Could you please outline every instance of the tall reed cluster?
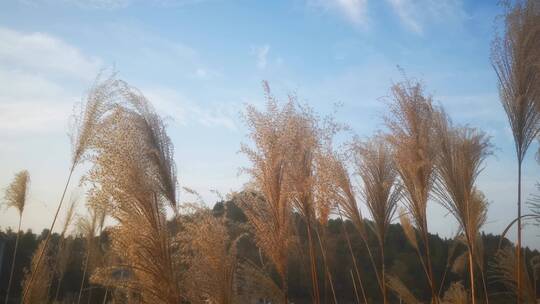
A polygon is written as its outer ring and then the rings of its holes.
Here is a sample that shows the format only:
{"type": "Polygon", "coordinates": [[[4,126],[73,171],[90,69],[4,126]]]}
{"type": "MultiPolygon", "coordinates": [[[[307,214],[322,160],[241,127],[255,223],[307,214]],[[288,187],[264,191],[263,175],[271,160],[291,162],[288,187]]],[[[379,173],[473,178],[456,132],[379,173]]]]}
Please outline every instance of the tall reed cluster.
{"type": "MultiPolygon", "coordinates": [[[[250,164],[243,170],[251,177],[243,191],[232,195],[246,218],[246,224],[231,223],[225,213],[219,216],[201,205],[180,201],[173,145],[163,120],[141,92],[115,76],[98,78],[75,113],[72,130],[72,153],[68,177],[48,233],[43,237],[25,273],[21,303],[35,303],[62,300],[61,291],[73,248],[69,228],[75,216],[76,200],[72,199],[55,248],[50,241],[75,169],[83,163],[89,165],[80,183],[86,191],[86,214],[77,218],[78,233],[84,237],[81,278],[76,302],[88,301],[138,303],[210,303],[221,304],[246,303],[259,300],[283,303],[290,303],[291,260],[298,257],[309,280],[311,303],[340,302],[332,261],[335,256],[327,239],[330,217],[339,217],[351,264],[349,272],[357,303],[369,303],[376,299],[385,304],[397,300],[412,304],[427,302],[436,304],[489,302],[485,264],[489,265],[490,277],[516,295],[517,302],[536,303],[540,258],[526,260],[522,252],[521,170],[528,148],[540,134],[540,2],[536,0],[519,0],[505,11],[504,32],[493,42],[492,63],[498,77],[500,97],[513,134],[518,164],[517,219],[518,232],[516,246],[503,247],[491,261],[486,260],[481,230],[487,219],[488,201],[476,182],[493,148],[486,133],[476,128],[455,124],[441,106],[436,105],[421,83],[406,79],[392,86],[384,128],[374,136],[363,139],[355,137],[338,147],[335,138],[348,128],[335,122],[332,116],[322,118],[292,95],[282,104],[273,95],[267,82],[263,83],[266,101],[262,109],[248,104],[243,118],[248,130],[248,143],[240,147],[250,164]],[[391,224],[399,219],[404,236],[416,254],[429,296],[421,296],[396,275],[386,251],[391,224]],[[430,203],[441,204],[459,225],[455,240],[448,253],[445,271],[441,278],[434,268],[428,211],[430,203]],[[372,268],[377,288],[368,291],[364,283],[371,279],[362,273],[362,263],[372,268]],[[256,258],[239,255],[242,246],[255,248],[256,258]],[[467,273],[458,280],[448,281],[447,273],[450,269],[457,274],[467,273]],[[94,286],[104,288],[103,298],[97,299],[94,286]],[[362,248],[353,246],[353,237],[358,237],[362,248]]],[[[29,173],[21,170],[7,189],[4,198],[6,206],[18,210],[19,221],[6,298],[7,304],[16,260],[22,218],[28,195],[29,173]]]]}

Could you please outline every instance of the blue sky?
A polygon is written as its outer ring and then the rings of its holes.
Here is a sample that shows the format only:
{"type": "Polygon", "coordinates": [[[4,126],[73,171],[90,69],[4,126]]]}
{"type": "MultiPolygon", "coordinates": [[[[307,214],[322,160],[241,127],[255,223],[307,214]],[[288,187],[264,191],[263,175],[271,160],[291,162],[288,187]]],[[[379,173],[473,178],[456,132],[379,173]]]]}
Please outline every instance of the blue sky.
{"type": "MultiPolygon", "coordinates": [[[[482,128],[492,136],[496,149],[479,180],[479,186],[492,202],[485,231],[499,233],[515,215],[515,168],[513,143],[503,110],[498,100],[495,75],[489,61],[490,46],[500,8],[492,1],[440,0],[304,0],[280,1],[194,0],[14,0],[0,2],[0,169],[0,187],[7,185],[16,171],[27,167],[32,175],[31,197],[23,227],[40,229],[49,223],[62,188],[69,162],[68,118],[74,103],[80,101],[100,70],[114,68],[122,78],[141,89],[160,113],[167,117],[170,135],[175,145],[181,186],[196,189],[211,204],[217,199],[210,191],[215,188],[222,193],[240,189],[247,177],[238,174],[238,168],[246,165],[246,159],[237,152],[246,135],[240,114],[245,103],[262,104],[261,80],[268,80],[277,96],[283,98],[292,91],[322,114],[330,113],[336,103],[342,104],[336,115],[339,121],[349,124],[356,134],[366,136],[383,127],[382,118],[386,109],[382,100],[388,95],[391,84],[402,79],[398,64],[410,78],[421,79],[434,100],[444,106],[456,122],[482,128]]],[[[446,237],[456,230],[455,222],[439,206],[430,206],[431,230],[446,237]]],[[[537,148],[536,144],[531,147],[524,174],[524,194],[527,198],[539,176],[533,155],[537,148]]],[[[527,244],[540,248],[536,227],[528,226],[526,234],[527,244]]],[[[0,214],[1,226],[15,225],[17,216],[12,210],[0,214]]]]}

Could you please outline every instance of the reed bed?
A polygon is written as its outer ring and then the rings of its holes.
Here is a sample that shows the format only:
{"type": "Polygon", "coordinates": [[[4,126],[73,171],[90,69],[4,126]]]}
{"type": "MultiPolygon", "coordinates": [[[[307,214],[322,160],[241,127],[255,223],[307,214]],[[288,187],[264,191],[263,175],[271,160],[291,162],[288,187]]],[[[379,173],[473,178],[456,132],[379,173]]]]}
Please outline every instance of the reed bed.
{"type": "MultiPolygon", "coordinates": [[[[172,143],[165,122],[142,92],[115,76],[98,77],[82,103],[76,107],[71,126],[72,152],[68,177],[49,230],[39,238],[39,244],[25,268],[20,303],[201,303],[224,304],[247,303],[290,303],[309,296],[311,303],[345,303],[347,290],[357,303],[426,303],[443,304],[488,303],[498,299],[489,290],[502,290],[515,297],[517,303],[538,303],[539,255],[527,257],[521,241],[522,217],[538,218],[539,203],[533,197],[530,216],[521,213],[521,170],[527,150],[540,133],[540,1],[522,0],[506,8],[503,34],[494,40],[491,60],[499,82],[500,98],[513,134],[518,162],[517,216],[518,236],[515,246],[506,240],[495,256],[487,256],[488,244],[482,230],[487,218],[489,203],[476,181],[493,149],[486,133],[476,128],[454,124],[442,106],[437,105],[421,83],[407,79],[392,86],[383,128],[372,137],[351,139],[348,127],[336,122],[332,116],[321,117],[293,94],[283,103],[273,95],[267,82],[262,82],[266,100],[263,106],[247,105],[243,117],[248,141],[239,148],[249,163],[242,171],[250,179],[240,192],[232,193],[212,210],[207,207],[197,193],[186,187],[180,188],[172,143]],[[428,205],[434,202],[441,204],[457,222],[457,232],[448,248],[437,248],[428,229],[428,205]],[[74,171],[83,170],[79,185],[84,193],[85,214],[76,216],[76,197],[70,201],[60,233],[54,232],[74,171]],[[387,252],[389,235],[397,229],[403,240],[400,250],[409,252],[417,265],[395,263],[396,254],[387,252]],[[83,274],[77,278],[77,293],[62,292],[72,276],[69,270],[72,264],[83,274]],[[425,286],[412,286],[407,272],[415,267],[419,272],[414,279],[425,286]],[[179,189],[197,197],[197,202],[186,201],[179,189]],[[291,286],[303,286],[300,296],[291,292],[291,286]],[[70,229],[73,218],[77,218],[77,236],[70,229]],[[347,139],[338,147],[335,139],[345,133],[347,139]],[[339,273],[339,263],[346,264],[348,274],[339,273]]],[[[5,207],[17,209],[19,219],[5,303],[9,303],[23,214],[28,199],[29,173],[21,170],[5,191],[5,207]]]]}

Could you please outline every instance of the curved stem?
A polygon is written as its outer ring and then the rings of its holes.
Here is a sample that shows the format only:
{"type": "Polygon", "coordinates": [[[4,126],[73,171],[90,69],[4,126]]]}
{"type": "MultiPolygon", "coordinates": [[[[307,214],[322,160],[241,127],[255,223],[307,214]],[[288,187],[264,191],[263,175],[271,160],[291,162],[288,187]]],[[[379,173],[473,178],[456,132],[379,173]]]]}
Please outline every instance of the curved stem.
{"type": "Polygon", "coordinates": [[[517,296],[517,303],[519,304],[521,302],[522,292],[521,263],[521,237],[522,239],[521,232],[521,226],[522,228],[521,219],[521,164],[522,162],[520,158],[518,161],[518,198],[517,202],[518,214],[517,239],[516,254],[517,258],[516,261],[517,267],[516,265],[517,288],[518,295],[517,296]]]}
{"type": "Polygon", "coordinates": [[[14,273],[16,258],[18,249],[18,245],[20,236],[20,230],[22,218],[22,212],[19,217],[19,221],[18,225],[16,241],[12,259],[11,268],[6,295],[5,304],[9,303],[9,295],[13,277],[14,273]]]}
{"type": "MultiPolygon", "coordinates": [[[[70,169],[68,177],[61,198],[51,225],[46,239],[42,250],[39,255],[36,265],[36,269],[38,269],[42,261],[43,256],[47,249],[48,244],[50,240],[54,226],[58,217],[59,212],[61,208],[67,189],[70,183],[71,178],[75,168],[75,162],[70,169]]],[[[26,298],[35,278],[35,272],[32,272],[29,282],[27,286],[24,291],[21,302],[24,303],[26,298]]]]}

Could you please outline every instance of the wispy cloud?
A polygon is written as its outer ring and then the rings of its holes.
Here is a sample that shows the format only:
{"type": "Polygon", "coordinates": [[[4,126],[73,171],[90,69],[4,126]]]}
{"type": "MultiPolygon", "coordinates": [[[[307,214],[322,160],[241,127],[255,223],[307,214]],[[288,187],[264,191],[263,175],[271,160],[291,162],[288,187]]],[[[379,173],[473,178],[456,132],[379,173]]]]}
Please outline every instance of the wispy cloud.
{"type": "Polygon", "coordinates": [[[265,45],[257,47],[252,47],[252,52],[255,54],[257,62],[257,67],[262,70],[266,69],[268,62],[268,56],[270,49],[270,45],[266,44],[265,45]]]}
{"type": "Polygon", "coordinates": [[[47,34],[38,32],[26,33],[16,31],[6,28],[0,27],[0,65],[4,67],[16,67],[41,72],[59,73],[65,76],[76,77],[80,79],[88,79],[94,77],[102,64],[98,58],[86,56],[78,49],[55,37],[47,34]]]}
{"type": "Polygon", "coordinates": [[[164,115],[173,119],[175,123],[181,126],[196,125],[212,128],[225,128],[236,132],[237,128],[235,121],[238,114],[239,105],[235,103],[221,103],[219,102],[202,105],[194,101],[181,92],[175,89],[160,87],[143,88],[144,95],[155,105],[157,110],[164,115]]]}
{"type": "Polygon", "coordinates": [[[99,71],[102,64],[99,58],[85,55],[79,49],[56,37],[45,33],[33,32],[21,32],[0,26],[0,93],[0,136],[5,137],[64,131],[74,102],[80,99],[80,90],[88,84],[99,71]]]}
{"type": "Polygon", "coordinates": [[[415,16],[416,12],[414,5],[411,1],[407,0],[388,0],[396,14],[398,15],[402,23],[408,28],[414,32],[418,33],[422,33],[422,26],[418,23],[418,19],[415,16]]]}
{"type": "Polygon", "coordinates": [[[347,21],[356,26],[364,27],[367,26],[368,20],[367,10],[368,2],[367,0],[307,0],[307,4],[312,7],[322,9],[326,11],[332,11],[336,12],[345,18],[347,21]]]}
{"type": "Polygon", "coordinates": [[[133,5],[142,4],[147,4],[159,7],[181,7],[198,4],[210,1],[211,0],[18,0],[22,3],[35,6],[40,5],[66,5],[84,9],[111,10],[122,9],[133,5]]]}
{"type": "Polygon", "coordinates": [[[404,26],[411,31],[418,34],[423,34],[426,26],[429,23],[451,22],[464,17],[465,14],[462,8],[462,4],[461,0],[419,0],[415,1],[411,0],[387,0],[393,10],[397,15],[404,26]]]}

